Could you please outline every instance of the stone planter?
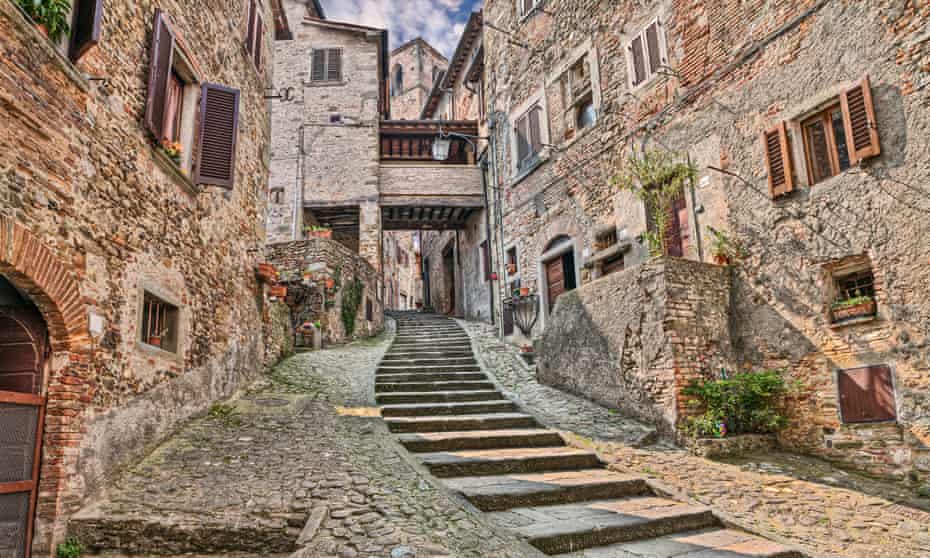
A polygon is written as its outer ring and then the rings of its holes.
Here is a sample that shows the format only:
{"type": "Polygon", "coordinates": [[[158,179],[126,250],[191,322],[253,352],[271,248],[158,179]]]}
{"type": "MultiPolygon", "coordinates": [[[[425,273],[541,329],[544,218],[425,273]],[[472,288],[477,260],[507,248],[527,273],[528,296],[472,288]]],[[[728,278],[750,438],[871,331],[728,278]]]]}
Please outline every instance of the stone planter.
{"type": "Polygon", "coordinates": [[[287,295],[287,287],[282,285],[275,285],[269,288],[269,296],[281,299],[285,298],[287,295]]]}
{"type": "Polygon", "coordinates": [[[332,230],[319,230],[315,231],[311,230],[307,232],[307,238],[332,239],[332,230]]]}
{"type": "Polygon", "coordinates": [[[833,322],[837,322],[868,316],[875,315],[876,305],[874,301],[868,301],[860,304],[832,309],[833,322]]]}
{"type": "Polygon", "coordinates": [[[256,275],[259,280],[263,282],[268,283],[272,282],[276,279],[277,273],[274,266],[268,263],[261,263],[256,266],[256,275]]]}
{"type": "Polygon", "coordinates": [[[771,434],[745,434],[729,436],[721,438],[699,438],[691,440],[689,447],[691,453],[696,456],[707,458],[718,458],[735,457],[748,453],[773,451],[776,447],[776,436],[771,434]]]}

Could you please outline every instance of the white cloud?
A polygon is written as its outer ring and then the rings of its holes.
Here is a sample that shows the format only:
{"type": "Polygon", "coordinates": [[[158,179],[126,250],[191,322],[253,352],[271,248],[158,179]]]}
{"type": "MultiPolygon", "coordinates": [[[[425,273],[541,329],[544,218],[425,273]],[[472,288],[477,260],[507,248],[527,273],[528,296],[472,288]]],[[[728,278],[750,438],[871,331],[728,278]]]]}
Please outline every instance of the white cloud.
{"type": "Polygon", "coordinates": [[[470,0],[323,0],[327,18],[338,21],[344,21],[373,27],[389,29],[392,49],[413,38],[421,37],[447,56],[451,56],[452,52],[457,44],[464,26],[462,22],[454,19],[457,11],[471,3],[470,0]]]}

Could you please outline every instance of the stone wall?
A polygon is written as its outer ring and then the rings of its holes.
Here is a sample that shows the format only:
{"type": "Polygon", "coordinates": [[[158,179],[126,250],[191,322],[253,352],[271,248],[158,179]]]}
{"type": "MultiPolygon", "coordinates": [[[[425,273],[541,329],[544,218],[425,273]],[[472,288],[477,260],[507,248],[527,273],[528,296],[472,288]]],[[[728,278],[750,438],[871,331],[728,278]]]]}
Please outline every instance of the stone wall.
{"type": "Polygon", "coordinates": [[[458,165],[424,164],[415,165],[399,164],[381,164],[380,169],[380,184],[382,200],[385,204],[405,202],[409,204],[416,204],[441,206],[447,203],[462,203],[472,207],[481,207],[483,203],[482,196],[480,168],[473,165],[458,165]]]}
{"type": "Polygon", "coordinates": [[[416,38],[396,48],[391,54],[390,72],[391,84],[391,118],[397,120],[418,120],[433,84],[433,76],[440,71],[448,68],[448,60],[430,45],[420,38],[416,38]],[[395,86],[395,73],[398,67],[402,68],[403,76],[403,85],[402,90],[397,90],[395,86]]]}
{"type": "Polygon", "coordinates": [[[416,309],[416,305],[423,302],[419,262],[418,232],[406,231],[389,231],[384,233],[383,262],[383,274],[385,286],[385,309],[390,310],[411,310],[416,309]],[[399,249],[403,258],[398,259],[399,249]]]}
{"type": "MultiPolygon", "coordinates": [[[[553,236],[564,234],[576,241],[576,255],[584,260],[594,254],[594,231],[610,225],[634,240],[645,228],[645,210],[636,199],[613,188],[611,180],[633,148],[668,149],[688,156],[699,172],[686,194],[690,242],[687,259],[709,260],[713,227],[742,242],[748,252],[735,274],[731,321],[733,342],[741,368],[787,368],[807,389],[792,405],[791,424],[780,438],[784,447],[829,458],[870,473],[900,478],[926,478],[930,407],[926,395],[930,379],[930,304],[919,294],[930,279],[926,188],[927,106],[929,36],[923,31],[930,7],[918,2],[813,2],[809,1],[724,3],[699,0],[665,0],[653,3],[580,1],[568,9],[518,20],[512,3],[494,0],[484,6],[489,21],[519,29],[533,53],[509,44],[501,34],[485,33],[486,52],[498,71],[488,71],[488,110],[495,123],[495,183],[503,192],[504,243],[518,246],[522,281],[541,292],[538,258],[553,236]],[[809,177],[800,123],[868,73],[882,154],[815,185],[809,177]],[[880,425],[853,425],[842,422],[836,378],[839,370],[881,364],[892,367],[898,420],[880,425]],[[833,280],[829,269],[852,257],[866,257],[876,278],[877,318],[868,322],[832,328],[828,316],[833,280]],[[565,141],[558,73],[581,49],[595,54],[601,106],[596,125],[565,141]],[[538,166],[518,175],[512,165],[512,116],[536,97],[545,103],[548,138],[560,149],[544,151],[538,166]],[[657,16],[664,25],[670,71],[632,89],[624,49],[628,41],[657,16]],[[760,134],[782,121],[787,121],[796,192],[774,201],[771,196],[760,134]]],[[[641,244],[627,255],[627,267],[642,259],[641,244]]],[[[593,279],[583,271],[582,284],[593,279]]]]}
{"type": "MultiPolygon", "coordinates": [[[[104,7],[101,40],[74,65],[29,23],[12,2],[0,2],[0,39],[4,50],[0,66],[0,240],[0,271],[37,302],[50,326],[54,354],[51,360],[35,554],[46,555],[63,532],[64,522],[105,480],[187,419],[261,372],[264,352],[258,304],[260,289],[251,270],[264,237],[259,218],[264,212],[269,129],[264,90],[269,73],[258,74],[244,49],[246,3],[150,1],[108,1],[104,7]],[[189,168],[181,172],[156,147],[143,126],[153,17],[158,6],[168,15],[202,82],[225,84],[241,91],[234,189],[194,186],[189,168]],[[178,303],[180,336],[176,354],[141,343],[139,311],[144,289],[178,303]]],[[[270,60],[274,32],[265,32],[264,60],[270,60]]],[[[265,3],[264,22],[273,21],[269,3],[265,3]]]]}
{"type": "Polygon", "coordinates": [[[269,369],[294,352],[294,338],[289,306],[280,301],[269,301],[263,307],[263,317],[265,352],[264,367],[269,369]]]}
{"type": "Polygon", "coordinates": [[[285,301],[291,308],[292,322],[297,326],[306,321],[321,321],[324,341],[328,343],[342,343],[352,340],[348,337],[342,318],[343,294],[349,282],[357,278],[362,282],[363,291],[356,317],[354,338],[370,337],[382,332],[384,325],[381,276],[367,261],[338,242],[327,239],[309,239],[309,240],[267,245],[265,252],[267,261],[275,266],[280,276],[294,278],[281,281],[288,286],[288,296],[285,301]],[[306,270],[313,270],[314,284],[303,293],[302,276],[306,270]],[[335,284],[333,288],[327,288],[323,283],[326,278],[333,278],[335,284]],[[371,321],[367,316],[367,305],[370,301],[371,321]],[[302,303],[297,300],[298,295],[307,295],[302,303]],[[334,301],[329,306],[327,300],[334,301]]]}
{"type": "Polygon", "coordinates": [[[664,436],[674,436],[690,411],[679,391],[700,375],[699,363],[703,361],[709,369],[732,368],[734,360],[727,329],[730,281],[728,268],[669,258],[656,260],[601,278],[560,297],[553,311],[552,319],[538,342],[538,375],[540,382],[581,395],[655,426],[664,436]]]}

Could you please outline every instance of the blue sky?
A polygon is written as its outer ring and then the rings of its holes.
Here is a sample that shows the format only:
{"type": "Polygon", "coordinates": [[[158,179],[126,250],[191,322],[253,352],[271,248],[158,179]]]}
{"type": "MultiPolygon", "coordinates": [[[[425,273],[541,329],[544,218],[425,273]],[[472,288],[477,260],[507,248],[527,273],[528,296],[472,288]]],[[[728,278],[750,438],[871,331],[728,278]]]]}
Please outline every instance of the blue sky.
{"type": "Polygon", "coordinates": [[[392,49],[409,40],[420,36],[448,57],[451,56],[471,12],[480,8],[484,0],[321,0],[326,15],[330,19],[389,29],[392,49]]]}

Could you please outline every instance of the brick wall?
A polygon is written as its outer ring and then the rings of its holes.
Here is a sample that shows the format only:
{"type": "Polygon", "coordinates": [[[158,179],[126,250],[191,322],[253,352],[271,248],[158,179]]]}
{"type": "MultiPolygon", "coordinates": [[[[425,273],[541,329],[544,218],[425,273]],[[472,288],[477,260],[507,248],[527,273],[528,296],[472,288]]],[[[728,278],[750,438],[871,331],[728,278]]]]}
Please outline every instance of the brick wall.
{"type": "MultiPolygon", "coordinates": [[[[32,297],[45,312],[55,349],[47,393],[49,400],[35,553],[47,555],[69,516],[123,464],[131,462],[183,420],[206,408],[214,400],[230,393],[260,371],[264,351],[257,298],[260,292],[252,270],[264,237],[259,221],[264,210],[269,123],[263,98],[266,75],[258,75],[244,49],[246,2],[213,3],[145,0],[105,2],[100,43],[73,66],[40,35],[11,2],[0,2],[0,41],[4,46],[0,72],[0,218],[5,235],[13,231],[0,256],[0,271],[32,297]],[[152,22],[156,6],[169,15],[201,81],[228,85],[241,91],[235,185],[231,191],[195,187],[159,153],[143,128],[152,22]],[[159,291],[179,302],[181,337],[177,354],[155,350],[139,342],[139,304],[144,289],[159,291]],[[90,341],[89,314],[102,329],[90,341]]],[[[271,59],[272,32],[265,32],[264,59],[271,59]]],[[[273,21],[267,2],[263,21],[273,21]]]]}

